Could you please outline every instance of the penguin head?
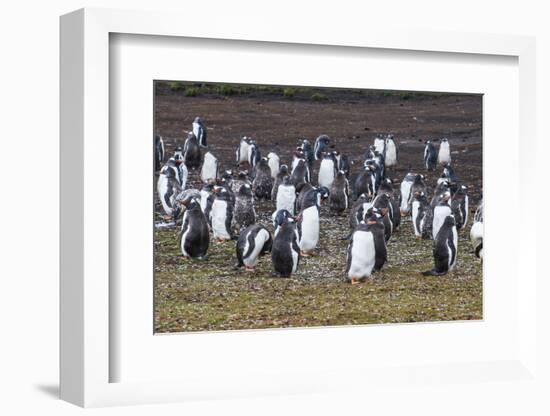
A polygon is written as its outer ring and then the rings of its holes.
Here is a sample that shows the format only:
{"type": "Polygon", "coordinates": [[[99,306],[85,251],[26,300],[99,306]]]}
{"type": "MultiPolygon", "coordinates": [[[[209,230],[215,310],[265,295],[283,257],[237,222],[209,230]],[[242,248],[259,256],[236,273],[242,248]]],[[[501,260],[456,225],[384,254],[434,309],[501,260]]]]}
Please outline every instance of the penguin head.
{"type": "Polygon", "coordinates": [[[444,143],[448,142],[448,139],[447,138],[443,138],[442,137],[441,142],[444,143]]]}
{"type": "Polygon", "coordinates": [[[286,174],[288,173],[288,166],[285,164],[281,165],[280,165],[279,169],[279,173],[286,174]]]}
{"type": "Polygon", "coordinates": [[[250,184],[246,183],[239,188],[239,193],[238,191],[239,196],[251,197],[252,195],[252,188],[250,184]]]}
{"type": "Polygon", "coordinates": [[[195,116],[194,123],[202,123],[202,122],[201,118],[197,116],[196,118],[195,116]]]}
{"type": "Polygon", "coordinates": [[[330,195],[330,192],[328,188],[324,186],[321,186],[318,190],[318,192],[322,200],[323,200],[327,199],[330,195]]]}
{"type": "Polygon", "coordinates": [[[292,217],[289,211],[284,209],[281,209],[276,212],[273,219],[273,224],[276,229],[280,226],[284,224],[287,220],[292,219],[292,217]]]}

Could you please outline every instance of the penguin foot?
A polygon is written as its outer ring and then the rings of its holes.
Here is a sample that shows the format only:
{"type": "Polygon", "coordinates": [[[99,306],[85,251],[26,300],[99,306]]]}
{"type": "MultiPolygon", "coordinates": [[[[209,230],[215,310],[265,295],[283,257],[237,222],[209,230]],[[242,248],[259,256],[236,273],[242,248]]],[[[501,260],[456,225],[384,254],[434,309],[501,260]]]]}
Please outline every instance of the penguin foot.
{"type": "Polygon", "coordinates": [[[173,219],[174,218],[170,215],[167,214],[163,216],[163,219],[167,221],[169,221],[173,219]]]}
{"type": "Polygon", "coordinates": [[[359,279],[355,278],[357,277],[352,277],[350,282],[351,282],[352,285],[355,285],[360,283],[359,279]]]}
{"type": "Polygon", "coordinates": [[[251,267],[245,266],[245,271],[250,273],[254,273],[255,272],[255,268],[253,267],[251,267]]]}

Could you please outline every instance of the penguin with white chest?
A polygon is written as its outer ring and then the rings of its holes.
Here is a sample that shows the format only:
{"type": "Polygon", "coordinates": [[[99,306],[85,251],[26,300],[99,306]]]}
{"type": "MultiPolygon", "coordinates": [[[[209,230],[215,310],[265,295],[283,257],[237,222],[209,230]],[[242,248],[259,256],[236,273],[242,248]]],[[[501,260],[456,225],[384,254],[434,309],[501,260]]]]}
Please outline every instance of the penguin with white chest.
{"type": "Polygon", "coordinates": [[[467,192],[467,187],[461,184],[453,195],[451,201],[451,209],[453,214],[455,218],[456,224],[457,229],[462,229],[466,226],[468,221],[469,205],[469,198],[467,192]]]}
{"type": "Polygon", "coordinates": [[[283,210],[287,210],[293,216],[295,211],[296,195],[296,188],[291,182],[289,177],[285,176],[282,183],[280,184],[277,192],[276,207],[276,211],[283,210]]]}
{"type": "Polygon", "coordinates": [[[200,207],[200,202],[193,198],[182,202],[186,208],[183,217],[182,225],[179,237],[179,243],[183,256],[188,258],[205,259],[209,247],[210,237],[206,218],[200,207]]]}
{"type": "MultiPolygon", "coordinates": [[[[435,207],[433,216],[432,237],[435,240],[439,231],[445,220],[448,216],[452,215],[452,211],[449,203],[451,195],[448,190],[445,194],[441,195],[438,203],[435,207]]],[[[455,223],[454,218],[453,219],[453,223],[455,223]]]]}
{"type": "Polygon", "coordinates": [[[176,163],[171,158],[160,172],[157,183],[157,192],[164,211],[166,215],[164,219],[175,219],[179,213],[177,205],[174,203],[176,197],[182,190],[177,176],[178,174],[178,169],[176,163]]]}
{"type": "Polygon", "coordinates": [[[281,277],[290,277],[292,273],[296,273],[299,264],[300,256],[300,249],[298,243],[298,237],[296,229],[296,223],[292,217],[286,217],[278,228],[277,233],[273,241],[271,256],[272,262],[275,272],[275,274],[281,277]]]}
{"type": "Polygon", "coordinates": [[[401,183],[400,187],[401,199],[400,211],[402,216],[405,216],[409,214],[411,210],[411,203],[410,205],[411,197],[411,189],[417,175],[409,171],[401,183]]]}
{"type": "Polygon", "coordinates": [[[475,213],[474,217],[474,221],[470,231],[470,239],[474,250],[474,254],[480,259],[483,260],[483,236],[484,232],[483,217],[483,200],[481,200],[479,205],[475,213]]]}
{"type": "Polygon", "coordinates": [[[212,230],[214,239],[220,242],[233,239],[232,230],[232,223],[234,207],[231,194],[225,187],[215,186],[213,192],[207,201],[206,215],[212,230]]]}
{"type": "Polygon", "coordinates": [[[254,204],[254,198],[252,192],[252,187],[248,184],[244,184],[236,194],[236,198],[233,219],[233,227],[240,231],[256,222],[256,214],[254,204]]]}
{"type": "Polygon", "coordinates": [[[248,226],[240,234],[236,245],[237,267],[241,267],[244,266],[246,271],[253,272],[260,256],[263,256],[271,251],[273,242],[271,235],[267,229],[262,225],[258,224],[248,226]]]}
{"type": "Polygon", "coordinates": [[[442,138],[441,141],[439,148],[438,155],[438,163],[442,165],[447,164],[451,164],[451,156],[450,145],[447,138],[442,138]]]}
{"type": "Polygon", "coordinates": [[[250,138],[249,138],[245,136],[243,137],[242,137],[238,146],[237,145],[236,154],[236,161],[237,165],[241,165],[240,164],[248,161],[249,150],[250,144],[250,138]]]}
{"type": "Polygon", "coordinates": [[[391,167],[397,165],[398,159],[398,148],[393,136],[389,135],[385,140],[385,151],[384,158],[386,167],[391,167]]]}
{"type": "Polygon", "coordinates": [[[373,273],[381,269],[387,258],[387,253],[386,244],[384,236],[384,227],[382,223],[380,214],[375,211],[371,210],[366,216],[365,221],[361,221],[356,228],[351,237],[347,248],[346,265],[346,269],[347,279],[353,284],[364,282],[371,277],[373,273]]]}
{"type": "Polygon", "coordinates": [[[201,179],[203,183],[207,183],[211,181],[216,181],[218,174],[218,164],[219,166],[218,159],[210,152],[205,152],[204,159],[201,170],[201,179]]]}
{"type": "Polygon", "coordinates": [[[433,224],[433,211],[424,192],[418,192],[413,196],[412,207],[412,217],[413,229],[415,236],[425,239],[431,239],[432,235],[431,228],[433,224]]]}
{"type": "Polygon", "coordinates": [[[196,117],[193,122],[192,127],[193,134],[195,135],[197,139],[200,146],[203,147],[207,148],[207,131],[206,127],[204,123],[200,117],[196,117]]]}
{"type": "Polygon", "coordinates": [[[432,140],[427,140],[426,143],[424,150],[424,165],[427,171],[433,171],[436,169],[437,163],[437,152],[435,147],[431,141],[432,140]]]}
{"type": "Polygon", "coordinates": [[[279,171],[274,180],[271,197],[272,200],[276,201],[277,199],[278,188],[283,181],[285,177],[289,177],[290,179],[290,175],[288,170],[288,166],[285,164],[281,165],[280,164],[279,171]]]}
{"type": "Polygon", "coordinates": [[[330,189],[335,178],[336,174],[336,170],[337,166],[335,157],[333,153],[325,153],[322,159],[319,170],[318,178],[318,182],[319,186],[323,186],[330,189]]]}
{"type": "Polygon", "coordinates": [[[382,182],[378,190],[378,195],[383,193],[387,195],[389,199],[390,203],[390,217],[392,221],[394,230],[398,229],[401,223],[400,206],[400,194],[394,190],[393,185],[393,181],[389,178],[385,178],[382,182]]]}
{"type": "Polygon", "coordinates": [[[445,216],[445,218],[434,240],[434,247],[433,251],[434,261],[434,269],[421,273],[425,276],[438,276],[443,275],[454,269],[457,259],[457,251],[458,235],[455,220],[452,215],[445,216]]]}
{"type": "Polygon", "coordinates": [[[319,218],[322,189],[318,188],[314,188],[307,192],[304,197],[300,214],[299,214],[297,223],[299,240],[299,245],[302,256],[308,256],[312,255],[317,246],[319,239],[320,220],[319,218]]]}
{"type": "Polygon", "coordinates": [[[270,152],[267,157],[268,161],[268,164],[271,171],[271,175],[274,180],[276,179],[278,172],[279,174],[280,164],[280,160],[279,156],[275,153],[274,152],[270,152]]]}

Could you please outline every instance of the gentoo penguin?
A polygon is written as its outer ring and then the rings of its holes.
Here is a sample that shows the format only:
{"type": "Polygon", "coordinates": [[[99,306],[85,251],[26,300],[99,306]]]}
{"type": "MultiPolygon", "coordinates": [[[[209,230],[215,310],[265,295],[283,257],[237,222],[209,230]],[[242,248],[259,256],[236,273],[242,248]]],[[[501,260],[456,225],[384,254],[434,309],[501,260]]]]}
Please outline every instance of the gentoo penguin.
{"type": "Polygon", "coordinates": [[[426,276],[433,275],[443,275],[454,269],[457,259],[457,249],[458,235],[454,218],[451,214],[445,217],[445,218],[434,240],[434,247],[433,251],[434,261],[434,269],[421,273],[426,276]]]}
{"type": "Polygon", "coordinates": [[[241,139],[239,144],[236,150],[236,161],[237,165],[240,165],[241,163],[248,162],[249,149],[250,143],[250,138],[243,136],[241,139]]]}
{"type": "Polygon", "coordinates": [[[214,183],[211,183],[204,185],[200,191],[200,203],[201,209],[204,213],[206,209],[208,199],[211,194],[212,194],[214,186],[214,183]]]}
{"type": "Polygon", "coordinates": [[[374,197],[376,190],[376,181],[375,174],[370,166],[365,166],[363,170],[359,173],[355,179],[354,186],[354,198],[357,199],[360,195],[365,194],[372,198],[374,197]]]}
{"type": "Polygon", "coordinates": [[[450,145],[447,138],[442,138],[441,141],[439,148],[438,157],[438,163],[442,165],[445,164],[451,164],[451,158],[450,145]]]}
{"type": "Polygon", "coordinates": [[[323,157],[323,153],[329,144],[330,142],[330,137],[327,135],[322,135],[318,136],[315,142],[314,149],[314,158],[315,160],[319,160],[323,157]]]}
{"type": "MultiPolygon", "coordinates": [[[[440,229],[444,222],[446,217],[452,215],[452,211],[449,202],[451,195],[449,191],[441,196],[439,203],[435,206],[434,210],[433,219],[432,234],[432,238],[435,240],[440,229]]],[[[456,226],[454,218],[453,219],[453,222],[456,226]]]]}
{"type": "Polygon", "coordinates": [[[292,217],[287,217],[279,227],[273,242],[271,256],[274,269],[276,274],[282,277],[290,277],[291,273],[296,273],[300,258],[300,249],[298,245],[298,236],[296,230],[296,223],[292,217]]]}
{"type": "Polygon", "coordinates": [[[236,195],[235,206],[233,216],[233,227],[239,231],[255,223],[256,221],[256,214],[254,204],[254,198],[252,192],[252,187],[248,184],[242,185],[236,195]]]}
{"type": "Polygon", "coordinates": [[[432,198],[430,204],[433,210],[437,206],[441,200],[446,194],[448,192],[450,192],[450,184],[448,180],[444,178],[440,178],[440,179],[434,190],[434,193],[432,198]]]}
{"type": "Polygon", "coordinates": [[[369,146],[369,147],[365,153],[363,158],[364,160],[373,159],[375,156],[375,147],[373,146],[369,146]]]}
{"type": "Polygon", "coordinates": [[[285,177],[290,177],[289,171],[288,170],[288,166],[285,164],[279,166],[279,171],[276,176],[274,182],[274,186],[273,184],[271,199],[275,201],[277,200],[277,194],[279,185],[280,185],[285,177]]]}
{"type": "Polygon", "coordinates": [[[384,139],[384,138],[379,135],[374,139],[374,150],[382,155],[384,155],[386,150],[386,143],[384,139]]]}
{"type": "Polygon", "coordinates": [[[385,140],[385,166],[388,167],[395,166],[398,161],[398,149],[393,136],[392,135],[388,135],[385,140]]]}
{"type": "Polygon", "coordinates": [[[280,160],[279,156],[275,153],[274,152],[270,152],[267,157],[269,166],[271,171],[271,175],[273,179],[276,179],[277,175],[279,172],[280,164],[280,160]]]}
{"type": "Polygon", "coordinates": [[[179,237],[179,243],[183,256],[192,258],[205,259],[209,246],[210,237],[207,222],[204,214],[201,209],[200,204],[195,198],[191,198],[181,202],[186,208],[183,216],[183,220],[181,230],[179,237]]]}
{"type": "Polygon", "coordinates": [[[360,222],[351,236],[347,249],[346,264],[346,271],[348,280],[353,284],[363,282],[372,276],[372,273],[381,269],[387,258],[387,251],[384,236],[384,226],[382,225],[380,215],[371,210],[364,220],[360,222]]]}
{"type": "Polygon", "coordinates": [[[314,153],[313,148],[310,142],[306,139],[302,139],[300,144],[298,147],[303,153],[305,159],[309,169],[311,170],[312,168],[314,157],[314,153]]]}
{"type": "Polygon", "coordinates": [[[451,192],[453,195],[458,189],[458,179],[455,173],[453,168],[447,163],[446,162],[443,166],[443,171],[440,179],[441,181],[446,180],[448,181],[450,186],[451,192]]]}
{"type": "Polygon", "coordinates": [[[230,186],[232,192],[236,194],[237,194],[242,186],[247,184],[251,186],[252,186],[252,183],[248,177],[248,171],[244,170],[246,171],[239,171],[236,178],[231,177],[230,186]]]}
{"type": "Polygon", "coordinates": [[[297,196],[296,201],[296,207],[295,212],[299,212],[301,210],[304,199],[307,192],[313,189],[316,189],[309,183],[302,183],[295,187],[296,189],[297,196]]]}
{"type": "Polygon", "coordinates": [[[349,184],[344,171],[341,170],[337,173],[330,190],[329,203],[330,211],[339,215],[341,215],[349,206],[349,184]]]}
{"type": "Polygon", "coordinates": [[[273,180],[267,158],[263,157],[255,166],[255,175],[252,186],[255,196],[259,199],[270,199],[273,184],[273,180]]]}
{"type": "Polygon", "coordinates": [[[177,179],[182,189],[185,189],[188,175],[188,170],[184,162],[185,158],[184,157],[183,150],[181,146],[177,146],[175,150],[174,155],[168,161],[174,161],[177,169],[177,179]]]}
{"type": "Polygon", "coordinates": [[[314,188],[305,194],[301,209],[297,219],[297,225],[299,240],[299,247],[303,256],[310,256],[316,248],[319,240],[319,216],[322,190],[319,188],[314,188]]]}
{"type": "Polygon", "coordinates": [[[174,160],[170,159],[160,171],[157,183],[157,190],[159,198],[165,213],[166,213],[166,219],[175,218],[178,216],[179,212],[178,207],[174,204],[176,196],[182,191],[182,189],[177,178],[178,170],[174,160]]]}
{"type": "Polygon", "coordinates": [[[301,158],[292,172],[291,177],[291,181],[297,189],[300,184],[301,184],[310,182],[309,169],[305,160],[301,158]]]}
{"type": "Polygon", "coordinates": [[[427,171],[433,171],[436,169],[437,163],[437,152],[435,147],[431,141],[432,140],[427,140],[426,143],[424,150],[424,165],[427,171]]]}
{"type": "Polygon", "coordinates": [[[451,208],[453,215],[455,219],[457,229],[462,229],[466,226],[468,221],[469,203],[469,198],[467,192],[467,188],[465,185],[461,185],[453,195],[451,201],[451,208]]]}
{"type": "Polygon", "coordinates": [[[330,153],[325,153],[322,159],[319,170],[318,178],[318,182],[319,186],[324,186],[330,189],[334,180],[336,173],[337,169],[336,162],[334,154],[330,153]]]}
{"type": "Polygon", "coordinates": [[[370,168],[374,174],[375,178],[375,191],[377,190],[385,176],[385,167],[384,156],[376,151],[374,159],[368,159],[364,161],[364,166],[370,168]]]}
{"type": "Polygon", "coordinates": [[[377,208],[376,209],[381,215],[381,221],[384,226],[384,236],[386,243],[390,240],[394,230],[394,223],[391,216],[392,208],[390,198],[385,194],[383,193],[376,196],[372,203],[373,208],[377,208]]]}
{"type": "Polygon", "coordinates": [[[204,159],[201,170],[201,179],[203,183],[207,183],[210,181],[216,181],[218,172],[218,159],[210,152],[205,152],[204,159]]]}
{"type": "Polygon", "coordinates": [[[207,130],[203,122],[200,117],[195,117],[195,118],[192,125],[192,129],[193,133],[197,139],[200,146],[206,148],[207,146],[207,130]]]}
{"type": "Polygon", "coordinates": [[[189,132],[183,149],[184,161],[188,169],[194,170],[200,167],[201,161],[201,152],[199,144],[196,137],[193,132],[189,132]]]}
{"type": "Polygon", "coordinates": [[[349,219],[350,230],[350,234],[344,239],[348,239],[351,235],[360,222],[363,221],[368,210],[372,208],[372,198],[366,194],[361,194],[356,201],[350,210],[349,219]]]}
{"type": "Polygon", "coordinates": [[[411,189],[417,175],[409,171],[401,183],[400,187],[401,197],[401,204],[400,209],[402,217],[403,216],[409,215],[411,208],[410,202],[411,198],[411,189]]]}
{"type": "Polygon", "coordinates": [[[263,225],[257,224],[249,226],[240,233],[236,246],[237,267],[245,266],[245,271],[253,272],[259,257],[271,251],[273,241],[270,233],[263,225]]]}
{"type": "Polygon", "coordinates": [[[256,141],[252,140],[249,141],[248,154],[248,161],[251,170],[252,176],[255,176],[255,171],[256,165],[260,162],[261,158],[262,160],[260,151],[256,141]]]}
{"type": "Polygon", "coordinates": [[[340,159],[338,160],[337,169],[343,171],[347,179],[348,178],[349,178],[351,167],[351,163],[347,155],[340,155],[340,159]]]}
{"type": "Polygon", "coordinates": [[[389,198],[390,204],[390,210],[389,214],[393,224],[393,230],[397,230],[399,227],[401,222],[400,207],[400,194],[394,191],[393,185],[393,181],[389,178],[385,178],[382,182],[379,188],[378,187],[377,195],[384,194],[389,198]]]}
{"type": "Polygon", "coordinates": [[[483,216],[483,201],[480,201],[480,204],[476,210],[474,217],[474,222],[471,228],[470,233],[470,238],[474,251],[475,255],[483,261],[483,235],[484,231],[483,216]]]}
{"type": "Polygon", "coordinates": [[[309,165],[307,165],[307,162],[305,154],[301,147],[297,147],[293,155],[293,159],[291,165],[290,172],[292,173],[297,166],[300,160],[304,160],[309,170],[309,165]]]}
{"type": "Polygon", "coordinates": [[[413,195],[412,208],[412,219],[413,229],[415,236],[425,239],[432,239],[432,232],[431,228],[433,224],[433,215],[432,208],[430,205],[424,192],[418,192],[413,195]]]}
{"type": "Polygon", "coordinates": [[[289,211],[285,210],[280,210],[275,212],[273,217],[274,235],[275,236],[277,235],[280,228],[286,220],[288,218],[293,218],[289,211]]]}
{"type": "Polygon", "coordinates": [[[416,175],[413,182],[411,186],[409,199],[409,206],[412,206],[412,202],[415,194],[417,193],[421,193],[422,192],[426,194],[427,190],[425,182],[424,183],[425,176],[421,174],[416,174],[416,175]]]}
{"type": "Polygon", "coordinates": [[[276,207],[276,211],[283,210],[287,210],[293,216],[295,211],[296,193],[296,188],[291,182],[289,177],[285,176],[282,183],[280,184],[277,192],[276,207]]]}
{"type": "Polygon", "coordinates": [[[164,141],[160,135],[156,135],[155,138],[155,171],[159,171],[164,161],[165,155],[164,141]]]}
{"type": "Polygon", "coordinates": [[[207,203],[206,212],[207,218],[212,229],[214,239],[221,241],[229,240],[233,238],[231,226],[234,208],[230,192],[225,188],[220,186],[216,186],[207,203]]]}

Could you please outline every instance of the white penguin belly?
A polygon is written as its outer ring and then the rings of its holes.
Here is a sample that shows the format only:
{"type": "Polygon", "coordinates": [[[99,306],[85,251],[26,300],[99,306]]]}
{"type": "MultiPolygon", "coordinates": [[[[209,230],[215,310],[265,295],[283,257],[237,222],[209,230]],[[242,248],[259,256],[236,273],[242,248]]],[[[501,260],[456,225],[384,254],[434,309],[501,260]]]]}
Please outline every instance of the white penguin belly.
{"type": "Polygon", "coordinates": [[[408,213],[409,211],[409,203],[408,205],[411,190],[412,186],[412,182],[408,181],[403,181],[400,188],[401,192],[401,204],[400,209],[402,213],[408,213]]]}
{"type": "Polygon", "coordinates": [[[292,246],[292,243],[290,243],[290,250],[292,257],[293,265],[292,269],[292,273],[295,273],[297,269],[299,256],[299,253],[294,250],[292,246]]]}
{"type": "Polygon", "coordinates": [[[298,164],[301,159],[296,157],[294,157],[292,162],[291,169],[291,173],[292,173],[298,164]]]}
{"type": "Polygon", "coordinates": [[[420,204],[417,200],[412,203],[412,220],[413,224],[414,232],[416,236],[421,236],[421,230],[418,229],[417,224],[418,213],[420,204]]]}
{"type": "MultiPolygon", "coordinates": [[[[243,256],[243,261],[244,265],[248,267],[252,267],[256,266],[258,259],[260,253],[262,249],[265,242],[269,238],[267,231],[263,229],[261,229],[256,236],[254,240],[254,248],[250,254],[250,255],[245,258],[243,256]]],[[[243,255],[247,253],[249,249],[249,244],[247,239],[247,241],[244,248],[243,255]]]]}
{"type": "Polygon", "coordinates": [[[225,239],[230,239],[231,237],[226,227],[227,207],[227,201],[215,200],[212,205],[211,217],[212,219],[212,227],[214,238],[225,239]]]}
{"type": "Polygon", "coordinates": [[[207,202],[207,200],[210,194],[209,192],[201,190],[200,193],[201,198],[200,201],[200,206],[203,213],[204,213],[206,208],[207,202]]]}
{"type": "Polygon", "coordinates": [[[172,215],[172,208],[165,200],[164,196],[167,192],[168,188],[168,180],[165,175],[161,174],[158,179],[157,186],[158,195],[164,210],[166,214],[171,215],[172,215]]]}
{"type": "Polygon", "coordinates": [[[458,251],[458,245],[457,247],[458,241],[458,235],[456,227],[453,227],[452,230],[454,249],[455,250],[454,255],[454,259],[450,259],[449,262],[449,271],[453,270],[455,266],[457,261],[458,251]]]}
{"type": "MultiPolygon", "coordinates": [[[[190,230],[190,227],[188,227],[186,231],[182,234],[181,241],[181,250],[183,255],[187,257],[189,257],[189,255],[186,251],[184,246],[185,246],[186,237],[190,230]]],[[[188,213],[186,212],[184,215],[183,220],[184,225],[185,223],[186,222],[188,213]]]]}
{"type": "Polygon", "coordinates": [[[316,206],[312,206],[304,210],[302,214],[301,237],[299,242],[299,246],[302,251],[310,251],[315,249],[317,245],[319,238],[319,219],[318,210],[316,206]]]}
{"type": "Polygon", "coordinates": [[[334,164],[332,160],[327,159],[323,159],[320,166],[318,182],[320,186],[324,186],[330,189],[334,180],[335,176],[334,169],[334,164]]]}
{"type": "Polygon", "coordinates": [[[384,140],[382,139],[375,139],[374,144],[375,150],[379,152],[379,153],[383,153],[384,149],[384,140]]]}
{"type": "Polygon", "coordinates": [[[198,140],[200,141],[200,125],[198,123],[194,122],[193,123],[193,133],[198,140]]]}
{"type": "Polygon", "coordinates": [[[432,236],[434,240],[435,240],[440,229],[444,222],[446,217],[451,214],[451,208],[447,206],[437,206],[434,210],[433,227],[432,232],[432,236]]]}
{"type": "Polygon", "coordinates": [[[201,180],[206,183],[210,180],[215,180],[216,178],[216,160],[210,158],[206,159],[206,157],[201,170],[201,180]]]}
{"type": "Polygon", "coordinates": [[[397,157],[396,148],[394,143],[390,141],[387,146],[386,152],[385,163],[386,166],[392,166],[396,164],[397,162],[397,157]]]}
{"type": "Polygon", "coordinates": [[[295,192],[295,188],[292,186],[279,185],[277,196],[276,207],[276,211],[283,209],[289,211],[291,215],[294,215],[294,208],[296,196],[295,192]]]}
{"type": "Polygon", "coordinates": [[[275,156],[268,157],[268,165],[270,169],[272,178],[275,180],[279,171],[279,159],[278,157],[274,155],[275,156]]]}
{"type": "Polygon", "coordinates": [[[248,161],[249,149],[250,146],[245,142],[244,141],[240,143],[238,163],[240,163],[248,161]]]}
{"type": "Polygon", "coordinates": [[[372,232],[360,231],[356,231],[353,235],[351,254],[351,261],[348,273],[349,278],[356,277],[354,278],[370,277],[375,263],[375,254],[374,238],[372,232]]]}
{"type": "Polygon", "coordinates": [[[450,153],[450,148],[448,143],[442,143],[439,150],[438,155],[438,163],[442,164],[443,163],[449,163],[451,162],[450,153]]]}

